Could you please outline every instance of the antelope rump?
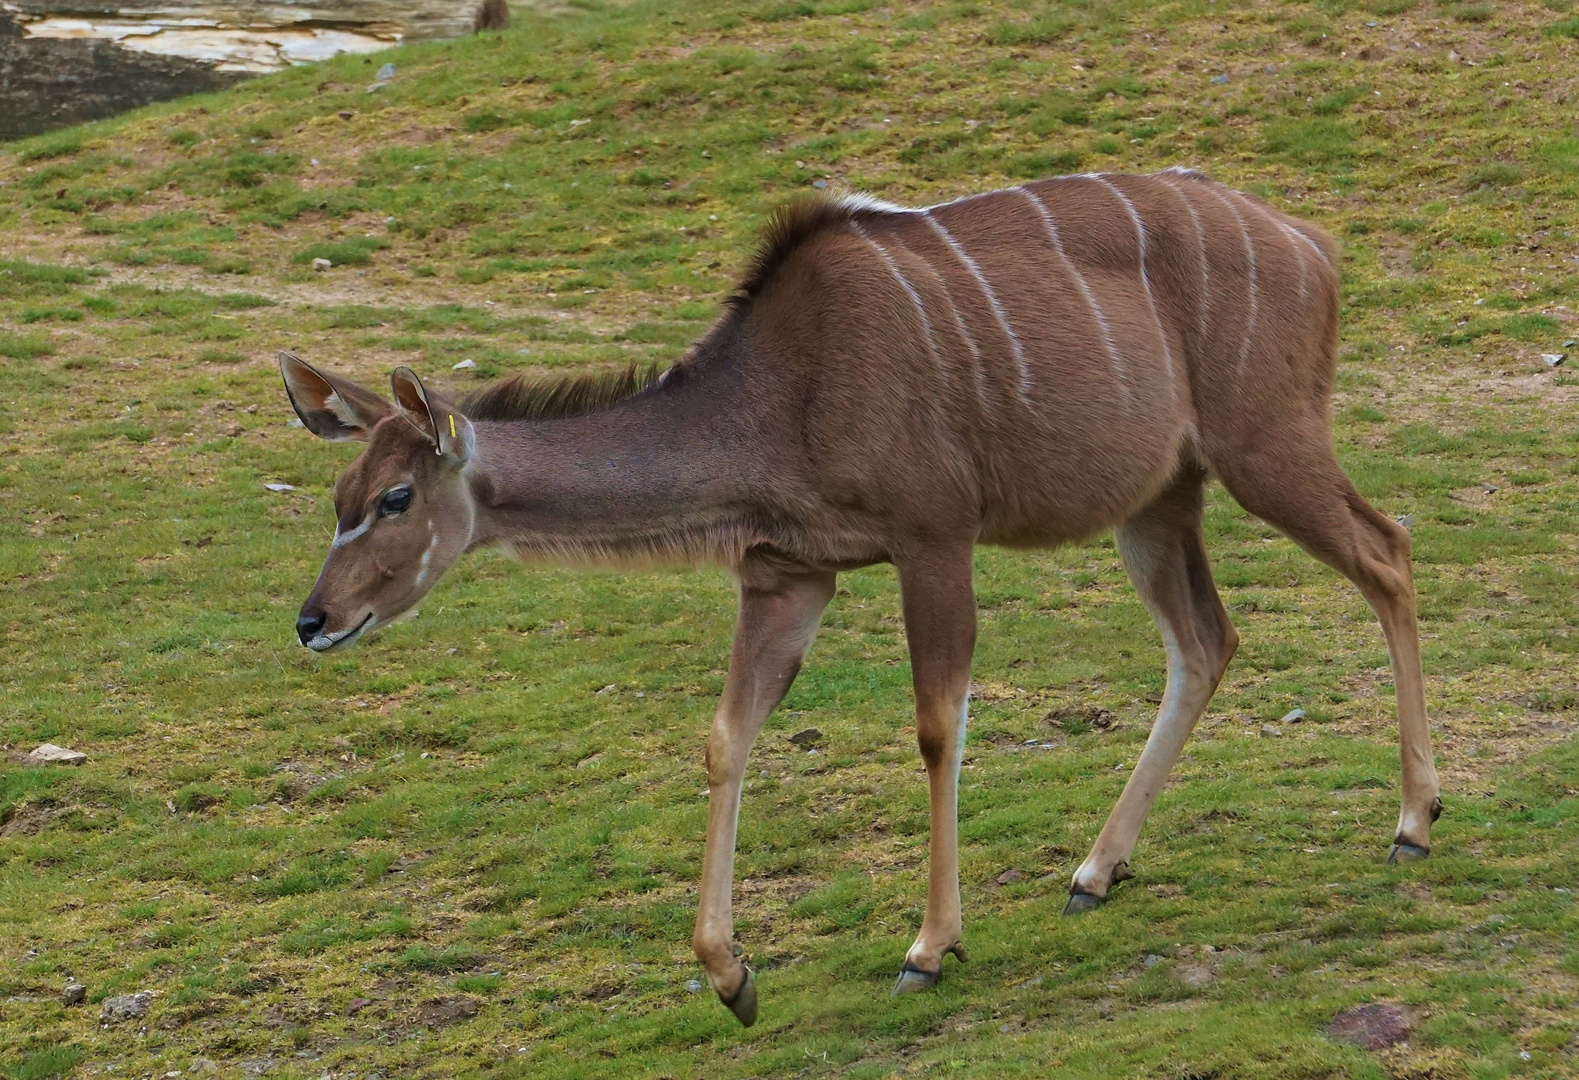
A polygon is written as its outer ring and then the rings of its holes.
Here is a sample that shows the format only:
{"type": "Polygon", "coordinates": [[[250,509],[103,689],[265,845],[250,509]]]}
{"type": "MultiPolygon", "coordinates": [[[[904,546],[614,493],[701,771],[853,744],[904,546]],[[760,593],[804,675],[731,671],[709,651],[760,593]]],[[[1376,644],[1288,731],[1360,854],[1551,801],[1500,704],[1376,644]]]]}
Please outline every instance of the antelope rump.
{"type": "Polygon", "coordinates": [[[492,544],[528,559],[590,564],[719,563],[738,578],[740,609],[727,682],[705,746],[710,806],[694,948],[720,1000],[747,1026],[757,1018],[756,990],[732,937],[731,890],[740,787],[751,743],[798,673],[840,571],[890,561],[898,574],[932,814],[926,915],[894,987],[901,994],[935,985],[947,953],[964,960],[955,807],[976,625],[971,563],[976,544],[1045,548],[1113,528],[1118,553],[1167,646],[1167,686],[1148,741],[1094,846],[1073,877],[1066,915],[1097,907],[1124,877],[1143,822],[1239,641],[1214,587],[1202,535],[1203,486],[1215,476],[1241,505],[1355,582],[1384,628],[1397,692],[1403,802],[1389,862],[1425,857],[1440,803],[1425,708],[1407,531],[1363,500],[1336,461],[1328,416],[1337,341],[1338,281],[1333,242],[1321,231],[1192,171],[1063,176],[915,210],[859,197],[794,204],[774,216],[755,260],[714,326],[669,370],[555,380],[508,379],[455,403],[402,367],[393,372],[393,401],[281,353],[280,366],[295,411],[314,434],[368,444],[336,482],[337,535],[297,622],[301,643],[319,652],[344,647],[411,608],[465,551],[492,544]]]}

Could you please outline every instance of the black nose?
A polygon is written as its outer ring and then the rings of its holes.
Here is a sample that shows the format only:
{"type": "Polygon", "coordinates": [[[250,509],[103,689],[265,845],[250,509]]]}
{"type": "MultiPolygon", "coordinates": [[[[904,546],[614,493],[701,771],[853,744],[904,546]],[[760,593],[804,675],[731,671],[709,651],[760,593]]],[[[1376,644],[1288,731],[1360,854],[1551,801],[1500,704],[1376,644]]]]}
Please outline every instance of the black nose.
{"type": "Polygon", "coordinates": [[[300,641],[304,645],[320,634],[326,622],[326,615],[321,612],[301,614],[296,623],[296,627],[300,641]]]}

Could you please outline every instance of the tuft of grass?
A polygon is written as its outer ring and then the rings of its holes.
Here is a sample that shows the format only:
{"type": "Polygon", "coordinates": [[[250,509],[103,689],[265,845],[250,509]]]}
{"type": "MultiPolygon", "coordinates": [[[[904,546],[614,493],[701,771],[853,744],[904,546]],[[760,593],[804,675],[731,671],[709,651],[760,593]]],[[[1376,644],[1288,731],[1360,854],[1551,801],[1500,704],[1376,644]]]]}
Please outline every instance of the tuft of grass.
{"type": "Polygon", "coordinates": [[[31,359],[52,354],[55,350],[53,342],[45,335],[36,333],[22,334],[0,331],[0,356],[18,359],[31,359]]]}
{"type": "Polygon", "coordinates": [[[70,1074],[82,1058],[82,1048],[73,1044],[63,1044],[43,1048],[32,1053],[14,1065],[6,1068],[3,1074],[8,1080],[45,1080],[70,1074]]]}
{"type": "Polygon", "coordinates": [[[310,264],[316,259],[328,259],[334,266],[351,265],[365,265],[370,262],[373,253],[388,246],[387,241],[374,237],[362,237],[341,241],[315,243],[297,252],[290,260],[296,264],[310,264]]]}

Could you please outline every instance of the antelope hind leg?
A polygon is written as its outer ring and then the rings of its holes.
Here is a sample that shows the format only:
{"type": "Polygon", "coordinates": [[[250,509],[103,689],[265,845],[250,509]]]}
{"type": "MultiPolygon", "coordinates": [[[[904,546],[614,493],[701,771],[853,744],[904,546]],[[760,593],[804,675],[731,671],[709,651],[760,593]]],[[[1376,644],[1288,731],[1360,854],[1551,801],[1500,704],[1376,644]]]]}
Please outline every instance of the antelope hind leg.
{"type": "Polygon", "coordinates": [[[1186,465],[1167,490],[1115,530],[1115,542],[1134,585],[1163,635],[1169,671],[1162,705],[1139,760],[1088,857],[1075,873],[1064,915],[1077,914],[1101,906],[1113,884],[1133,876],[1128,863],[1145,820],[1201,713],[1211,698],[1237,646],[1238,638],[1214,587],[1201,533],[1203,471],[1186,465]]]}

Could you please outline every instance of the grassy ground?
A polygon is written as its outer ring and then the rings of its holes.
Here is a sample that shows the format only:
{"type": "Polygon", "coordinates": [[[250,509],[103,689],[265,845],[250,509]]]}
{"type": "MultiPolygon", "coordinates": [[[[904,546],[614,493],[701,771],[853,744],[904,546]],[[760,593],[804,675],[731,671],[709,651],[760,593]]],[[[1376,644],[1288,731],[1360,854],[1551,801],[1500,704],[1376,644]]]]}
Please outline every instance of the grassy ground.
{"type": "Polygon", "coordinates": [[[682,1],[528,18],[505,34],[331,62],[0,151],[0,743],[67,743],[91,755],[82,769],[0,768],[0,1073],[17,1078],[107,1075],[721,1077],[835,1076],[1483,1077],[1579,1075],[1579,874],[1577,379],[1541,361],[1578,336],[1579,17],[1561,3],[874,3],[869,0],[682,1]],[[705,814],[700,745],[727,659],[732,590],[717,571],[614,575],[521,570],[490,554],[468,559],[406,623],[346,655],[318,660],[293,645],[291,623],[333,530],[328,485],[350,454],[295,429],[271,357],[282,346],[378,385],[397,362],[463,386],[479,374],[672,358],[712,317],[767,210],[815,183],[926,201],[1068,169],[1138,170],[1190,163],[1324,225],[1344,240],[1345,330],[1335,414],[1343,461],[1378,506],[1414,520],[1428,683],[1448,804],[1428,863],[1383,867],[1397,804],[1392,692],[1379,630],[1354,590],[1215,494],[1207,528],[1220,582],[1245,643],[1136,851],[1138,875],[1095,917],[1059,920],[1065,886],[1135,759],[1162,684],[1163,653],[1106,540],[1049,554],[980,554],[982,630],[961,807],[969,966],[951,967],[938,993],[894,1001],[885,993],[918,923],[924,885],[925,802],[892,572],[847,574],[805,674],[763,737],[743,805],[738,930],[759,973],[764,1020],[745,1032],[700,987],[688,946],[705,814]],[[1370,1054],[1321,1033],[1339,1008],[1377,999],[1406,1005],[1415,1028],[1407,1046],[1370,1054]],[[145,1020],[101,1029],[98,1001],[145,989],[155,995],[145,1020]],[[815,755],[785,737],[812,724],[829,735],[815,755]],[[87,1006],[58,1004],[68,975],[87,983],[87,1006]],[[386,58],[400,70],[387,90],[365,89],[386,58]],[[1295,706],[1306,720],[1260,734],[1295,706]]]}

